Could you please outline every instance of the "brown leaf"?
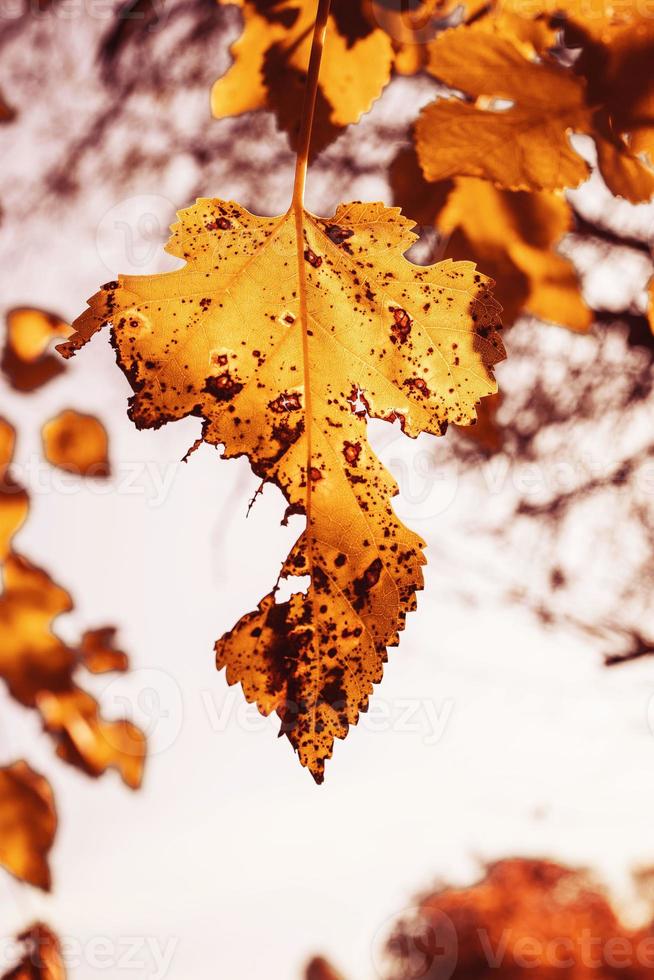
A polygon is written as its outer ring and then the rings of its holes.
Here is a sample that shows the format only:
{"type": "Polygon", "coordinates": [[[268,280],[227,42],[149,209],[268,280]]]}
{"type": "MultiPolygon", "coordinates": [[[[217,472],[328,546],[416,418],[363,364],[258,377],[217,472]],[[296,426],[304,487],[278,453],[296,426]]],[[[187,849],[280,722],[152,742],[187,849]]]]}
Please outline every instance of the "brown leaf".
{"type": "Polygon", "coordinates": [[[18,937],[24,948],[22,959],[18,965],[3,976],[3,980],[66,980],[67,975],[60,944],[56,936],[48,927],[41,923],[36,923],[18,937]]]}
{"type": "Polygon", "coordinates": [[[498,307],[490,295],[488,281],[468,262],[415,267],[403,255],[413,242],[412,225],[399,211],[380,204],[343,204],[329,220],[293,209],[280,218],[256,217],[234,203],[203,199],[180,215],[167,251],[186,259],[187,267],[161,277],[124,277],[100,290],[75,325],[77,333],[60,350],[69,357],[106,323],[113,323],[112,340],[133,390],[129,414],[139,428],[154,427],[191,415],[204,417],[203,440],[224,447],[225,458],[247,455],[257,476],[282,488],[291,513],[305,514],[308,525],[283,565],[282,578],[310,575],[308,592],[295,591],[288,602],[277,602],[276,588],[217,645],[217,662],[264,714],[277,711],[283,730],[319,782],[335,738],[344,738],[381,678],[388,646],[395,646],[422,582],[423,542],[398,521],[390,504],[398,487],[373,453],[366,439],[366,416],[400,420],[406,434],[443,433],[448,422],[463,424],[474,420],[476,402],[496,388],[491,367],[505,355],[498,334],[498,307]]]}
{"type": "Polygon", "coordinates": [[[546,861],[514,859],[490,865],[484,878],[469,888],[444,888],[421,899],[417,913],[400,922],[388,943],[388,980],[404,980],[418,976],[425,980],[437,980],[446,975],[454,980],[485,980],[492,975],[501,980],[515,980],[530,975],[542,980],[555,980],[563,975],[570,980],[613,977],[620,973],[632,980],[645,980],[651,973],[652,930],[633,930],[620,921],[602,888],[585,872],[546,861]]]}
{"type": "Polygon", "coordinates": [[[2,358],[1,369],[10,385],[18,391],[27,392],[33,391],[55,378],[66,369],[59,358],[47,352],[53,339],[70,336],[71,327],[56,314],[33,308],[15,308],[7,314],[6,338],[2,358]]]}
{"type": "Polygon", "coordinates": [[[305,980],[344,980],[343,976],[323,957],[315,957],[308,963],[305,973],[305,980]]]}
{"type": "Polygon", "coordinates": [[[110,475],[110,466],[108,454],[108,437],[104,427],[98,418],[71,410],[65,410],[45,424],[42,429],[42,439],[45,458],[53,465],[67,472],[87,477],[106,478],[110,475]]]}
{"type": "Polygon", "coordinates": [[[0,770],[0,863],[17,878],[45,890],[50,890],[51,879],[48,861],[48,854],[53,843],[57,827],[57,818],[52,791],[46,779],[34,771],[22,760],[0,770]]]}

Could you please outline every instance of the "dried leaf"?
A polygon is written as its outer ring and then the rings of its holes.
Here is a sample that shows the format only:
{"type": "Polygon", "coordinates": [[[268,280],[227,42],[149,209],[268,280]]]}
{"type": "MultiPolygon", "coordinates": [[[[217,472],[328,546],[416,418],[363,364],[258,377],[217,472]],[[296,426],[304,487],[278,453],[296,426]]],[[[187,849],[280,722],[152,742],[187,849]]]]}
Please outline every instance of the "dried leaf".
{"type": "Polygon", "coordinates": [[[110,466],[108,454],[108,437],[104,427],[98,418],[71,410],[65,410],[45,424],[42,429],[42,438],[44,454],[49,463],[67,472],[87,477],[106,478],[110,473],[110,466]]]}
{"type": "Polygon", "coordinates": [[[65,368],[59,358],[48,353],[48,348],[54,339],[70,336],[71,327],[56,314],[33,308],[15,308],[7,314],[6,339],[2,357],[1,368],[8,382],[14,389],[24,392],[34,391],[59,375],[65,368]]]}
{"type": "Polygon", "coordinates": [[[284,731],[318,782],[336,737],[344,738],[381,678],[388,646],[395,646],[422,581],[423,543],[397,520],[390,502],[398,487],[371,451],[366,439],[366,416],[399,421],[407,434],[442,433],[448,422],[463,424],[474,420],[476,402],[496,388],[491,367],[505,355],[498,334],[498,306],[489,294],[489,282],[468,262],[415,267],[402,256],[415,239],[412,222],[382,204],[343,204],[329,220],[294,208],[281,218],[256,217],[234,203],[203,199],[180,215],[167,251],[186,260],[184,269],[156,277],[124,277],[102,288],[75,324],[77,333],[60,350],[69,357],[108,322],[121,367],[134,390],[129,414],[139,428],[155,427],[190,415],[204,418],[203,440],[224,447],[224,458],[247,455],[257,476],[282,488],[291,513],[305,514],[308,524],[282,567],[281,578],[310,575],[307,592],[296,591],[288,602],[277,602],[275,589],[217,645],[217,662],[264,714],[277,711],[284,731]]]}
{"type": "MultiPolygon", "coordinates": [[[[243,34],[231,49],[235,64],[215,84],[212,91],[212,110],[217,119],[267,107],[276,114],[279,126],[289,133],[291,143],[295,145],[300,119],[315,13],[315,3],[302,0],[241,0],[244,20],[243,34]]],[[[325,56],[320,81],[313,145],[315,150],[321,149],[337,135],[341,128],[355,122],[370,108],[390,79],[393,56],[392,43],[387,34],[376,26],[374,18],[366,15],[358,3],[347,0],[334,0],[325,47],[325,56]]]]}
{"type": "Polygon", "coordinates": [[[3,976],[3,980],[66,980],[66,971],[60,944],[56,936],[48,927],[41,923],[36,923],[18,937],[24,948],[24,953],[20,963],[3,976]]]}
{"type": "Polygon", "coordinates": [[[23,761],[19,761],[10,766],[0,769],[0,863],[17,878],[45,890],[50,890],[51,879],[48,861],[48,854],[54,841],[57,825],[57,818],[52,791],[46,779],[34,771],[23,761]]]}

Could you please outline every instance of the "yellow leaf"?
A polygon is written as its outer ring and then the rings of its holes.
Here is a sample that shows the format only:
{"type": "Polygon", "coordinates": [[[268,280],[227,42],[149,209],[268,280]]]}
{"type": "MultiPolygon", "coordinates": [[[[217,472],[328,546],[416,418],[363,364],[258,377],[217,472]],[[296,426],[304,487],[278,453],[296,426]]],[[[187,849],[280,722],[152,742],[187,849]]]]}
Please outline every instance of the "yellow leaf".
{"type": "Polygon", "coordinates": [[[301,761],[320,782],[335,738],[343,738],[365,708],[385,662],[422,585],[423,542],[399,522],[390,504],[397,485],[375,456],[366,440],[366,417],[400,421],[406,434],[442,433],[448,422],[471,423],[478,400],[497,389],[491,367],[505,355],[497,333],[499,307],[489,294],[489,283],[470,262],[446,262],[430,267],[414,267],[402,254],[414,243],[413,222],[381,204],[342,204],[331,219],[319,218],[295,205],[281,218],[256,217],[235,203],[204,199],[180,215],[167,251],[186,260],[184,269],[160,276],[126,276],[103,287],[74,325],[77,333],[59,349],[68,357],[109,322],[119,361],[134,390],[129,414],[139,428],[154,427],[191,415],[204,418],[203,440],[224,447],[224,458],[247,455],[257,476],[280,487],[292,512],[306,516],[306,527],[282,567],[281,578],[309,575],[310,585],[282,603],[274,590],[217,645],[217,662],[266,715],[275,710],[301,761]]]}
{"type": "Polygon", "coordinates": [[[513,323],[523,311],[549,322],[557,323],[578,331],[588,330],[592,319],[591,312],[582,299],[579,280],[573,264],[556,251],[557,246],[572,226],[572,216],[569,205],[562,196],[546,192],[519,192],[503,191],[484,181],[467,178],[458,179],[438,220],[439,229],[450,236],[447,254],[454,259],[464,254],[484,268],[497,282],[496,294],[505,311],[505,324],[513,323]]]}
{"type": "MultiPolygon", "coordinates": [[[[299,126],[316,5],[306,0],[278,0],[272,3],[261,0],[242,0],[244,23],[243,33],[232,48],[234,63],[227,73],[214,84],[211,101],[214,117],[223,118],[266,107],[275,113],[280,127],[286,130],[295,146],[299,126]]],[[[393,56],[392,40],[350,0],[336,0],[328,25],[323,70],[321,74],[313,145],[315,150],[321,149],[345,126],[357,122],[379,96],[390,79],[393,56]]]]}
{"type": "Polygon", "coordinates": [[[0,863],[16,877],[44,890],[50,890],[51,878],[48,863],[48,854],[53,843],[57,826],[57,819],[52,791],[46,779],[32,770],[25,761],[19,761],[10,766],[0,769],[0,863]]]}

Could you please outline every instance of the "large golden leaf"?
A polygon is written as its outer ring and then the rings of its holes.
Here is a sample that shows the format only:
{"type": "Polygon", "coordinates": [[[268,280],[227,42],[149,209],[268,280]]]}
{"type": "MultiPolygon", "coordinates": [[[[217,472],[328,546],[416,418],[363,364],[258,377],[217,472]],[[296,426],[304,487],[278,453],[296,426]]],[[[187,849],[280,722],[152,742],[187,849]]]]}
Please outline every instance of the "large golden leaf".
{"type": "Polygon", "coordinates": [[[336,737],[343,738],[366,706],[374,684],[381,680],[387,646],[395,645],[422,581],[423,542],[398,521],[390,502],[398,487],[373,453],[366,439],[366,416],[399,421],[407,434],[442,433],[448,422],[472,423],[479,398],[496,390],[491,367],[505,355],[498,334],[498,306],[489,293],[489,283],[470,262],[446,262],[430,267],[415,267],[402,256],[415,239],[412,222],[383,204],[342,204],[332,219],[322,219],[296,207],[280,218],[256,217],[234,203],[203,199],[180,215],[167,251],[186,260],[184,269],[155,277],[124,277],[102,288],[75,324],[77,332],[60,350],[69,357],[102,326],[110,322],[118,359],[134,390],[129,413],[138,427],[155,427],[193,414],[204,419],[203,439],[224,448],[225,458],[247,455],[256,474],[282,488],[291,512],[306,515],[306,528],[283,565],[280,577],[310,576],[309,587],[278,603],[275,589],[217,645],[217,662],[265,714],[276,711],[301,760],[319,782],[336,737]]]}
{"type": "Polygon", "coordinates": [[[21,880],[48,891],[52,882],[47,858],[54,839],[57,826],[57,819],[52,791],[46,779],[34,771],[23,761],[19,761],[10,766],[0,769],[0,864],[21,880]]]}
{"type": "MultiPolygon", "coordinates": [[[[212,91],[212,110],[215,117],[222,118],[265,107],[274,112],[280,126],[288,132],[294,146],[299,125],[316,9],[315,0],[241,0],[244,22],[243,34],[231,49],[235,64],[215,84],[212,91]]],[[[390,79],[393,57],[393,47],[390,37],[377,24],[360,0],[334,0],[328,27],[324,61],[321,75],[313,144],[316,151],[328,143],[341,128],[356,122],[372,105],[390,79]]],[[[234,0],[219,0],[228,4],[234,0]]]]}

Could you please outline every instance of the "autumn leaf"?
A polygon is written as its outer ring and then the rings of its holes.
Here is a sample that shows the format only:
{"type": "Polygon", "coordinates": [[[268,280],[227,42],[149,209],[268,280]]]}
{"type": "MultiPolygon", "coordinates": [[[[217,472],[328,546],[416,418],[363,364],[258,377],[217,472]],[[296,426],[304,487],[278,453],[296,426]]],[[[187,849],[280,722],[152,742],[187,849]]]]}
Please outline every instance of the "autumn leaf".
{"type": "Polygon", "coordinates": [[[305,980],[344,980],[343,976],[323,957],[315,957],[308,963],[305,973],[305,980]]]}
{"type": "Polygon", "coordinates": [[[50,890],[51,879],[48,861],[48,854],[54,841],[57,825],[57,818],[52,791],[46,779],[34,771],[23,761],[19,761],[8,767],[0,768],[0,863],[18,879],[45,890],[50,890]]]}
{"type": "Polygon", "coordinates": [[[453,259],[470,258],[496,281],[495,296],[502,306],[504,326],[512,325],[524,312],[580,332],[587,330],[591,322],[591,312],[582,298],[580,281],[573,264],[557,250],[564,236],[575,227],[571,209],[564,196],[551,192],[512,192],[499,189],[489,182],[473,178],[467,178],[429,183],[423,179],[413,150],[402,150],[391,167],[391,178],[396,202],[424,225],[434,225],[443,237],[444,256],[453,259]]]}
{"type": "Polygon", "coordinates": [[[570,47],[583,49],[572,67],[567,67],[550,55],[532,20],[502,11],[481,21],[444,32],[429,45],[429,71],[453,89],[463,91],[471,102],[456,98],[437,100],[422,111],[415,128],[416,148],[425,177],[433,181],[456,176],[482,177],[507,190],[553,190],[576,186],[588,175],[588,167],[569,142],[573,132],[591,135],[597,147],[599,169],[612,192],[635,202],[649,199],[654,192],[652,109],[654,105],[654,84],[649,68],[654,51],[654,31],[649,21],[603,31],[599,41],[571,20],[566,36],[570,47]]]}
{"type": "Polygon", "coordinates": [[[53,630],[54,619],[73,608],[69,594],[50,579],[46,573],[20,556],[11,554],[2,568],[3,591],[0,595],[0,672],[13,698],[26,707],[36,709],[41,716],[44,726],[55,742],[58,756],[93,776],[99,776],[108,768],[116,768],[127,785],[135,789],[140,785],[145,755],[145,738],[138,728],[128,721],[105,721],[101,716],[97,701],[78,686],[73,679],[78,666],[84,666],[86,654],[66,645],[53,630]]]}
{"type": "Polygon", "coordinates": [[[2,980],[66,980],[67,975],[60,943],[57,937],[48,927],[41,923],[36,923],[18,937],[23,946],[23,954],[20,962],[12,969],[3,975],[2,980]]]}
{"type": "Polygon", "coordinates": [[[83,414],[72,410],[65,410],[45,424],[42,429],[42,437],[44,456],[52,465],[67,472],[87,477],[106,478],[110,473],[110,466],[108,454],[108,437],[104,426],[95,416],[83,414]]]}
{"type": "MultiPolygon", "coordinates": [[[[288,132],[294,147],[297,142],[316,7],[312,0],[241,0],[244,22],[243,34],[231,49],[235,64],[214,84],[211,101],[214,117],[223,118],[266,107],[275,113],[279,126],[288,132]]],[[[368,110],[390,80],[393,57],[391,38],[377,26],[368,4],[346,0],[334,0],[327,33],[325,64],[320,81],[313,145],[316,152],[333,139],[343,127],[356,122],[368,110]]],[[[219,0],[227,4],[233,0],[219,0]]]]}
{"type": "Polygon", "coordinates": [[[15,482],[11,473],[11,466],[14,456],[16,438],[14,428],[4,419],[0,418],[0,563],[4,561],[9,553],[14,536],[25,522],[29,511],[29,500],[26,491],[15,482]]]}
{"type": "Polygon", "coordinates": [[[26,707],[38,711],[46,729],[53,739],[59,756],[93,776],[98,776],[108,768],[116,768],[127,785],[136,789],[141,783],[146,747],[144,734],[128,720],[106,721],[101,715],[97,701],[77,684],[75,678],[80,666],[95,672],[127,669],[125,654],[113,648],[113,632],[111,628],[85,633],[78,648],[64,643],[53,629],[58,616],[73,611],[71,596],[52,580],[49,575],[13,550],[13,539],[28,515],[29,497],[10,474],[16,434],[10,424],[0,419],[0,546],[2,592],[0,596],[0,674],[13,698],[26,707]]]}
{"type": "Polygon", "coordinates": [[[583,80],[554,63],[528,61],[511,40],[474,27],[463,26],[443,33],[429,45],[429,71],[450,87],[464,91],[476,104],[456,98],[437,100],[422,111],[415,128],[416,146],[422,169],[428,180],[434,181],[457,176],[481,177],[513,190],[542,190],[576,186],[588,176],[588,167],[570,146],[569,135],[572,131],[588,131],[590,124],[583,80]],[[510,107],[498,108],[493,104],[498,100],[510,101],[510,107]]]}
{"type": "Polygon", "coordinates": [[[9,384],[18,391],[27,392],[33,391],[60,375],[64,369],[61,360],[47,351],[53,340],[69,336],[72,328],[56,314],[35,308],[24,307],[10,310],[6,318],[6,338],[0,367],[9,384]]]}
{"type": "Polygon", "coordinates": [[[84,665],[91,673],[102,674],[108,672],[118,671],[125,672],[128,668],[129,664],[127,655],[115,646],[116,632],[115,627],[110,626],[84,632],[79,647],[79,655],[84,665]]]}
{"type": "Polygon", "coordinates": [[[293,208],[282,218],[256,217],[235,203],[203,199],[182,213],[166,250],[187,261],[184,269],[161,276],[123,277],[101,289],[75,324],[76,333],[60,350],[69,357],[108,322],[119,361],[133,389],[129,415],[140,429],[193,415],[204,418],[203,440],[224,447],[224,458],[247,455],[257,476],[282,488],[291,512],[305,515],[307,527],[283,565],[281,577],[311,576],[307,593],[296,591],[288,602],[278,602],[274,590],[217,645],[217,662],[266,715],[275,710],[302,763],[320,780],[335,737],[344,738],[381,678],[388,645],[395,645],[422,581],[423,543],[398,521],[389,502],[398,489],[366,441],[366,416],[400,422],[405,434],[442,433],[449,422],[473,422],[478,400],[496,389],[491,367],[505,355],[497,334],[498,306],[490,297],[488,281],[468,262],[447,262],[427,268],[414,266],[402,256],[414,241],[413,222],[381,204],[343,204],[329,220],[293,208]]]}

